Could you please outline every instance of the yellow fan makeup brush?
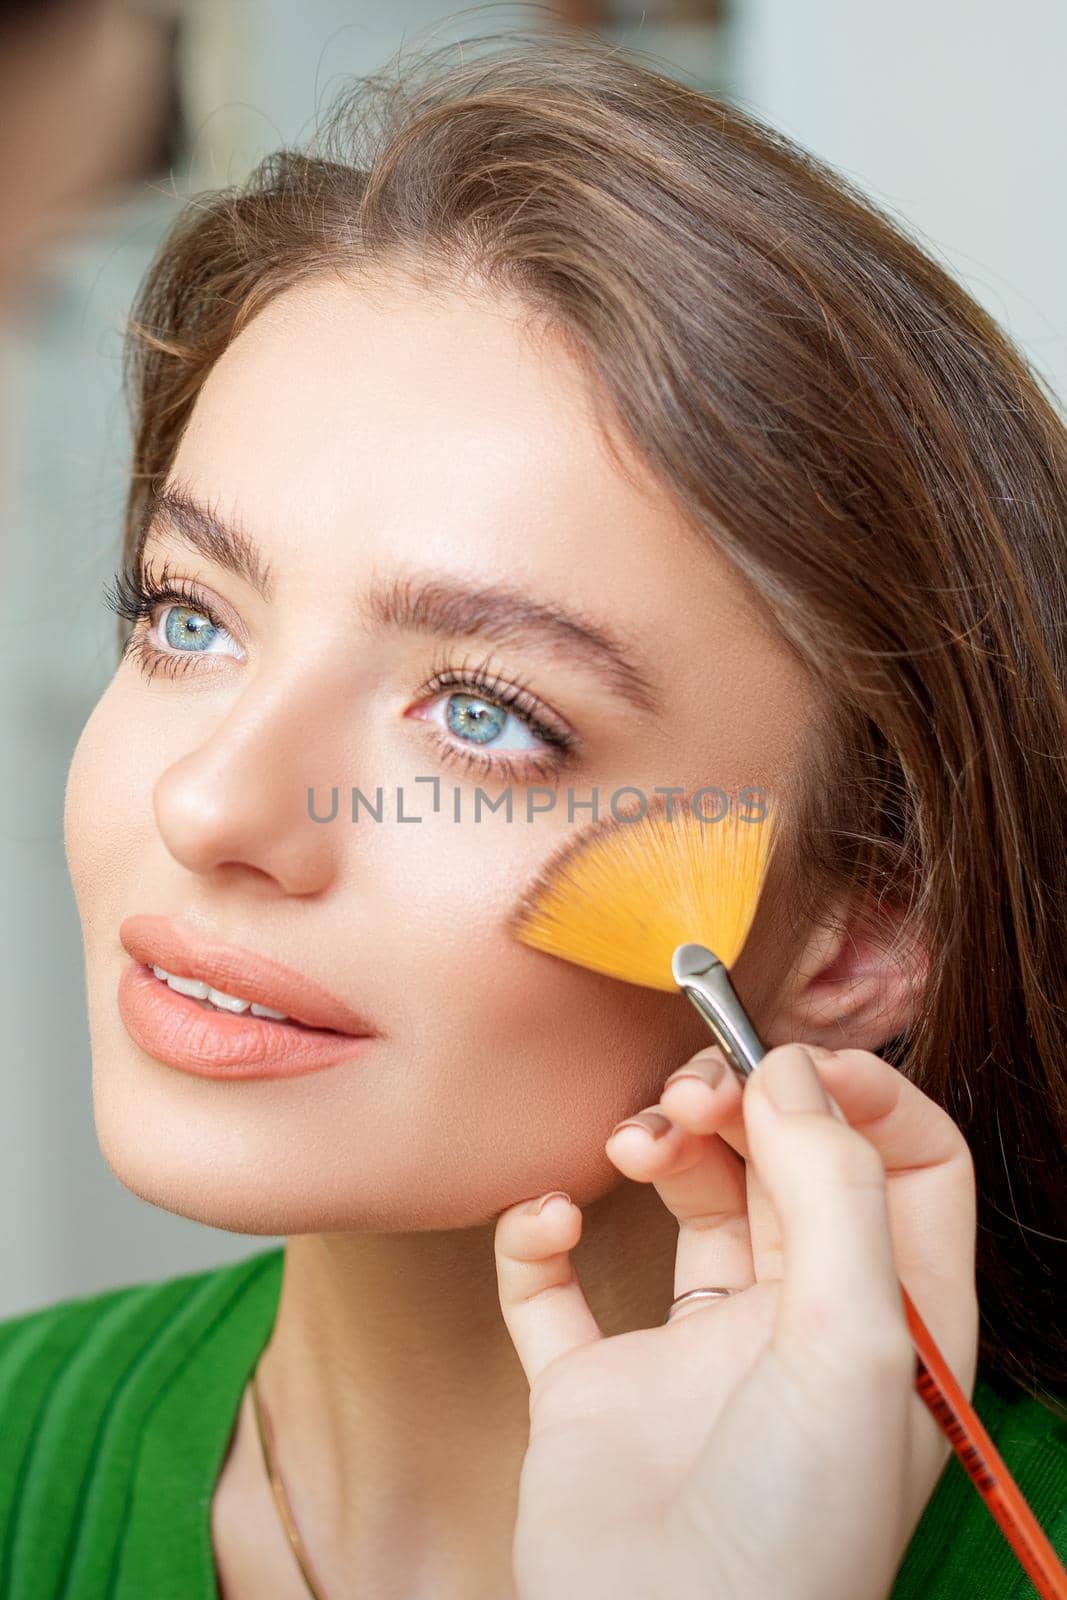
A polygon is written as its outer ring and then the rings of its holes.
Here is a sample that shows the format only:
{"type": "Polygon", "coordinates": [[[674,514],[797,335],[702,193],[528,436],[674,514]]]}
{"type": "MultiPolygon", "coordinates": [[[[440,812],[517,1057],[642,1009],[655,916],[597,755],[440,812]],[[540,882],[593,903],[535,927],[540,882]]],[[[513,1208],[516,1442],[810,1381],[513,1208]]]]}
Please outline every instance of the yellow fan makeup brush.
{"type": "MultiPolygon", "coordinates": [[[[749,820],[730,808],[721,820],[703,821],[688,808],[676,808],[670,816],[662,803],[637,820],[607,820],[584,831],[550,857],[512,914],[511,931],[521,942],[591,970],[646,987],[684,992],[708,1025],[737,1077],[744,1082],[766,1053],[726,972],[739,957],[753,922],[777,830],[770,814],[749,820]]],[[[963,1392],[903,1286],[904,1309],[917,1354],[916,1390],[946,1437],[1043,1600],[1067,1600],[1067,1574],[974,1409],[963,1392]]]]}
{"type": "Polygon", "coordinates": [[[516,908],[510,928],[522,943],[623,981],[664,990],[681,989],[706,1021],[736,1074],[743,1080],[765,1053],[727,975],[748,939],[776,834],[771,814],[748,818],[732,806],[720,820],[703,820],[689,808],[675,808],[670,816],[663,802],[635,820],[607,820],[586,830],[551,856],[516,908]]]}

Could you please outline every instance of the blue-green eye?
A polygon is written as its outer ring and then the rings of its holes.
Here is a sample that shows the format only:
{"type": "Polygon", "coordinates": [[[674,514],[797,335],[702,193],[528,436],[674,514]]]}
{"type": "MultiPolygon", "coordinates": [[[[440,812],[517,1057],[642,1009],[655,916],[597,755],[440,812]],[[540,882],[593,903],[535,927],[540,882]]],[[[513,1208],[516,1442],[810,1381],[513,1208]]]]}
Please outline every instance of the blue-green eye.
{"type": "Polygon", "coordinates": [[[173,606],[166,609],[163,632],[167,643],[175,649],[205,650],[210,645],[213,635],[218,631],[210,619],[186,606],[173,606]]]}
{"type": "Polygon", "coordinates": [[[467,693],[455,693],[447,697],[445,705],[445,723],[449,730],[464,742],[500,750],[526,750],[542,748],[545,741],[539,739],[525,720],[507,707],[487,698],[467,693]]]}
{"type": "Polygon", "coordinates": [[[203,611],[185,604],[175,604],[167,607],[161,619],[161,630],[164,641],[173,650],[183,654],[200,653],[235,653],[233,649],[225,649],[226,644],[232,646],[234,642],[226,630],[217,624],[203,611]],[[221,652],[217,648],[221,641],[225,641],[221,652]]]}

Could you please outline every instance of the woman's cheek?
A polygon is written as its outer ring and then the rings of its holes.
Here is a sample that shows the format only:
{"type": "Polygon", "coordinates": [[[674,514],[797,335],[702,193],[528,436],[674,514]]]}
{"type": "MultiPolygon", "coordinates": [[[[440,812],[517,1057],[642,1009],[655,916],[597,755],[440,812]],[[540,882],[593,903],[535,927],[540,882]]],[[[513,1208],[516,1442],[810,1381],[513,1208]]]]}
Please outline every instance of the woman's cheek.
{"type": "Polygon", "coordinates": [[[114,681],[94,708],[79,737],[68,771],[64,799],[64,842],[67,864],[84,931],[88,935],[97,917],[105,914],[106,898],[126,860],[129,872],[135,871],[138,848],[136,820],[139,811],[151,821],[150,786],[145,797],[139,784],[148,783],[147,775],[139,780],[137,768],[143,757],[130,730],[136,725],[122,714],[122,693],[114,681]]]}
{"type": "Polygon", "coordinates": [[[100,823],[106,812],[101,782],[105,748],[102,725],[106,720],[103,698],[95,708],[81,732],[68,770],[64,799],[64,846],[69,873],[84,926],[88,910],[87,897],[94,880],[94,872],[100,845],[100,823]]]}
{"type": "Polygon", "coordinates": [[[525,946],[514,938],[510,925],[517,901],[569,829],[567,823],[508,821],[502,816],[459,826],[442,817],[392,833],[397,850],[381,910],[396,936],[393,946],[410,976],[410,1023],[419,1040],[416,1060],[433,1062],[434,1092],[466,1102],[478,1086],[505,1126],[540,1106],[537,1116],[546,1118],[544,1137],[601,1159],[600,1147],[614,1123],[638,1105],[655,1101],[664,1076],[707,1040],[704,1027],[681,996],[620,983],[525,946]]]}

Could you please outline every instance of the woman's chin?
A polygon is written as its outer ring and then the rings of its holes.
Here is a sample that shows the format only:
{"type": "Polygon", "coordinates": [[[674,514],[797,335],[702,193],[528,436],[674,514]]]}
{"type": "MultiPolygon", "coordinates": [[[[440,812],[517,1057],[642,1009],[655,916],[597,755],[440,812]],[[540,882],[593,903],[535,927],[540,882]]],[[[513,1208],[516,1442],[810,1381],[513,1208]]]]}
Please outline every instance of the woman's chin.
{"type": "Polygon", "coordinates": [[[292,1220],[268,1197],[250,1191],[233,1181],[232,1176],[213,1170],[206,1161],[182,1160],[173,1149],[160,1159],[143,1136],[134,1148],[132,1135],[101,1127],[97,1121],[97,1140],[103,1159],[115,1178],[132,1194],[155,1207],[215,1229],[242,1234],[273,1236],[304,1230],[288,1226],[292,1220]]]}
{"type": "Polygon", "coordinates": [[[135,1070],[131,1079],[112,1058],[106,1070],[93,1069],[93,1108],[96,1136],[101,1155],[113,1175],[130,1193],[158,1208],[213,1228],[250,1235],[282,1236],[290,1232],[316,1231],[324,1223],[317,1197],[291,1184],[250,1140],[215,1124],[199,1109],[170,1098],[167,1085],[143,1080],[135,1070]]]}
{"type": "Polygon", "coordinates": [[[276,1125],[255,1126],[227,1117],[212,1118],[202,1107],[172,1101],[159,1083],[133,1091],[124,1073],[114,1073],[94,1073],[94,1114],[97,1142],[106,1165],[123,1187],[146,1203],[205,1226],[234,1233],[278,1237],[316,1233],[382,1233],[456,1230],[495,1223],[496,1214],[518,1196],[506,1195],[496,1204],[481,1204],[465,1167],[456,1171],[454,1192],[430,1197],[404,1161],[394,1167],[371,1164],[354,1151],[349,1169],[342,1173],[323,1150],[322,1141],[309,1134],[306,1151],[280,1135],[276,1125]]]}

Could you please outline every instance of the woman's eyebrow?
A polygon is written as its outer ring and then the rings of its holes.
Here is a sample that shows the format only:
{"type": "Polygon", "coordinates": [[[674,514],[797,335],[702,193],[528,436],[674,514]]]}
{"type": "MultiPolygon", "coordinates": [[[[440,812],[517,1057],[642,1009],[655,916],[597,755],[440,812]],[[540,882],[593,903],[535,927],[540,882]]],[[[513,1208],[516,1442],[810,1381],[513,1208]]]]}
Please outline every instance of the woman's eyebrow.
{"type": "MultiPolygon", "coordinates": [[[[509,587],[490,585],[474,588],[468,583],[430,573],[400,576],[376,583],[360,601],[367,620],[383,627],[404,628],[448,638],[478,636],[500,645],[548,647],[566,659],[580,659],[615,693],[646,713],[662,710],[662,699],[650,676],[617,637],[587,617],[509,587]]],[[[150,533],[179,538],[215,564],[241,578],[265,600],[272,598],[270,566],[262,561],[253,539],[238,525],[227,520],[174,483],[152,494],[145,507],[136,548],[139,556],[150,533]]]]}
{"type": "Polygon", "coordinates": [[[468,583],[429,574],[397,577],[373,586],[363,603],[369,619],[381,625],[414,630],[445,637],[477,636],[501,645],[550,647],[565,659],[580,658],[612,690],[646,713],[661,710],[660,697],[647,674],[631,659],[620,642],[591,620],[508,587],[493,585],[474,588],[468,583]]]}
{"type": "Polygon", "coordinates": [[[146,543],[153,532],[164,538],[175,537],[186,543],[207,559],[240,578],[265,600],[271,599],[272,583],[269,565],[262,562],[254,542],[248,534],[234,522],[228,522],[212,507],[198,501],[184,489],[173,483],[150,493],[141,514],[135,546],[136,559],[140,561],[146,543]]]}

